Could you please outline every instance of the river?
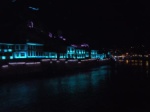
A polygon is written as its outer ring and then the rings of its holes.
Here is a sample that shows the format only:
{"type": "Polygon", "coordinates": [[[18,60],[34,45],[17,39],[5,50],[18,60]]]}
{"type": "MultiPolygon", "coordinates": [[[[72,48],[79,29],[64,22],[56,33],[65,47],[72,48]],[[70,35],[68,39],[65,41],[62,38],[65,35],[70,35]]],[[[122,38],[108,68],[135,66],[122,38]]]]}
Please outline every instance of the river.
{"type": "Polygon", "coordinates": [[[120,62],[116,64],[112,65],[107,65],[101,66],[84,71],[79,71],[74,73],[56,74],[56,76],[51,77],[30,79],[9,81],[4,81],[0,82],[0,112],[114,112],[118,111],[120,112],[124,111],[129,112],[135,112],[139,111],[144,112],[150,112],[150,91],[149,93],[150,85],[150,72],[149,61],[135,60],[127,60],[124,62],[120,62]]]}

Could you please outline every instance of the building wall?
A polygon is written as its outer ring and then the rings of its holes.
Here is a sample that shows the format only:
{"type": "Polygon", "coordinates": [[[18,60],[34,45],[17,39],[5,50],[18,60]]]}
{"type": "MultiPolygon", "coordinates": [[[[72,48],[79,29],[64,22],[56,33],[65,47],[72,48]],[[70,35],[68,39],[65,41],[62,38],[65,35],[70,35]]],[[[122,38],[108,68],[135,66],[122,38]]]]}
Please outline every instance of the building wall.
{"type": "Polygon", "coordinates": [[[8,59],[12,59],[13,48],[13,44],[1,43],[0,44],[0,59],[3,60],[8,59]]]}
{"type": "Polygon", "coordinates": [[[72,46],[68,46],[66,50],[66,53],[59,53],[59,58],[58,55],[56,52],[53,52],[43,51],[43,46],[45,45],[36,43],[16,44],[12,44],[4,43],[0,43],[0,60],[13,59],[17,59],[34,58],[39,58],[37,59],[43,58],[58,59],[56,58],[61,59],[84,59],[88,58],[97,59],[101,59],[101,60],[105,58],[106,57],[104,53],[99,55],[98,50],[95,50],[87,51],[83,49],[76,48],[72,46]]]}

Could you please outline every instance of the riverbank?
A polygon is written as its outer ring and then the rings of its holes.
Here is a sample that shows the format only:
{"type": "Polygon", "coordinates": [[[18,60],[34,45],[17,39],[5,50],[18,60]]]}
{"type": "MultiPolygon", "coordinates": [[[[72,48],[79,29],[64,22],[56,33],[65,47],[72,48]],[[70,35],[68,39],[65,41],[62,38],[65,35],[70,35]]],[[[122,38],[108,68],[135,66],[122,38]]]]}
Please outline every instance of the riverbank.
{"type": "Polygon", "coordinates": [[[75,72],[85,70],[87,70],[94,67],[103,65],[108,64],[110,64],[110,60],[95,60],[91,59],[85,60],[54,60],[44,59],[40,61],[28,62],[9,62],[4,64],[6,65],[2,65],[0,71],[0,77],[6,78],[10,77],[9,78],[32,77],[46,77],[45,73],[48,73],[50,77],[51,76],[61,73],[75,72]]]}

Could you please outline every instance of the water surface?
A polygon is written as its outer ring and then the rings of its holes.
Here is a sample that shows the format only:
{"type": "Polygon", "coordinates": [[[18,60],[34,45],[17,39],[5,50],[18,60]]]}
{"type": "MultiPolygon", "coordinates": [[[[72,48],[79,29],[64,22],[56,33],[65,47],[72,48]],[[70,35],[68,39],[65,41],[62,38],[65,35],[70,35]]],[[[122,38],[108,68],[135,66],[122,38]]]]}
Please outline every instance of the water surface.
{"type": "Polygon", "coordinates": [[[149,93],[150,85],[149,62],[129,62],[125,61],[127,62],[114,65],[108,65],[102,66],[85,71],[67,74],[57,74],[56,77],[38,78],[30,80],[26,79],[27,80],[17,80],[9,82],[10,81],[2,82],[0,84],[0,112],[101,112],[99,111],[106,112],[113,112],[118,111],[135,112],[140,111],[145,112],[149,112],[150,96],[150,91],[149,93]]]}

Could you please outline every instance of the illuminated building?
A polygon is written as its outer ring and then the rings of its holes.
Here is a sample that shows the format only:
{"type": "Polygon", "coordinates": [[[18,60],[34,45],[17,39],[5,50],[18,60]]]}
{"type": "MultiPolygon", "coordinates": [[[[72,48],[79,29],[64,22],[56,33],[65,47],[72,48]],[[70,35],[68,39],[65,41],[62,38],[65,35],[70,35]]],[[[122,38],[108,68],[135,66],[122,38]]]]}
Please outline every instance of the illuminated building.
{"type": "Polygon", "coordinates": [[[24,44],[16,44],[4,43],[0,43],[0,60],[5,60],[22,59],[43,59],[47,58],[52,59],[89,59],[87,58],[95,59],[99,59],[104,60],[102,59],[106,58],[106,57],[104,53],[100,54],[99,55],[98,50],[93,50],[89,51],[82,48],[78,48],[73,46],[67,46],[66,51],[67,52],[61,53],[60,52],[58,53],[56,52],[44,51],[44,44],[34,43],[30,43],[28,42],[24,44]]]}

